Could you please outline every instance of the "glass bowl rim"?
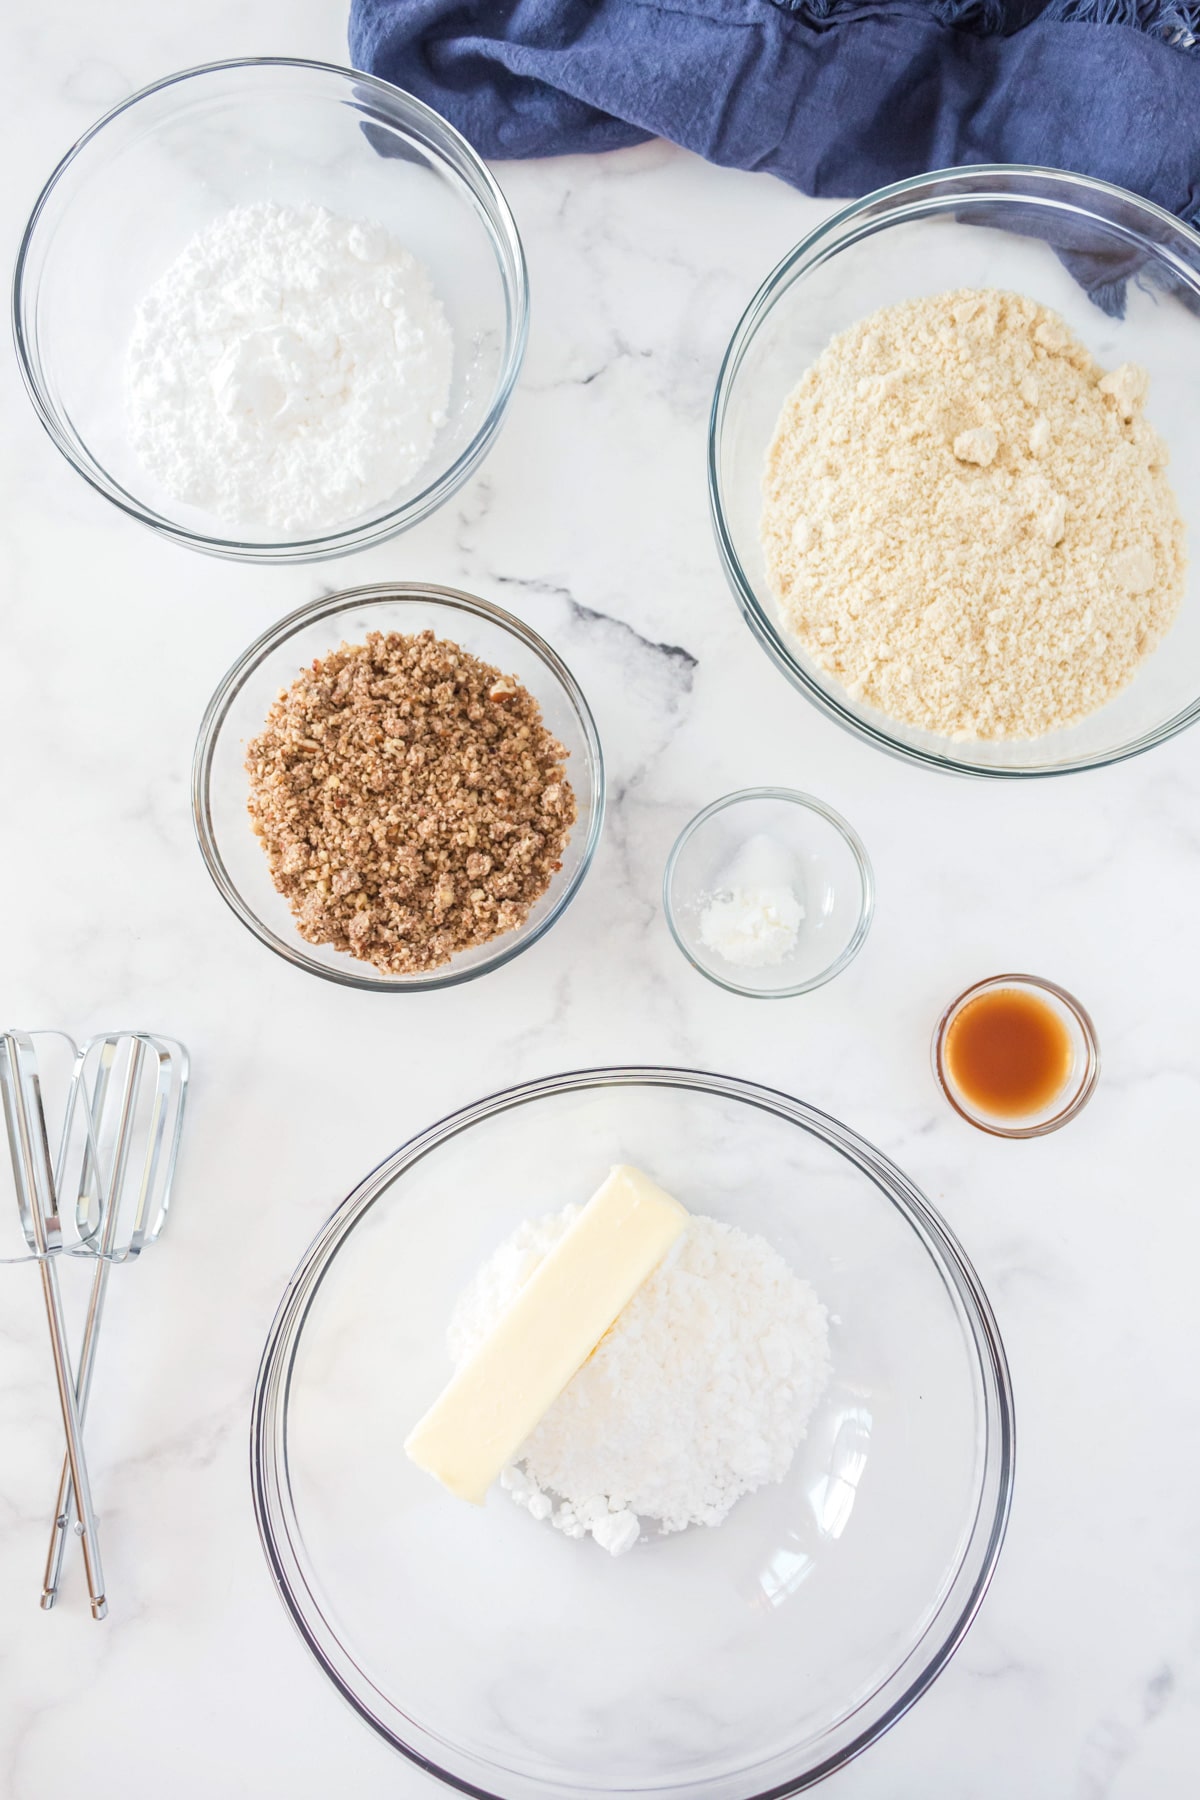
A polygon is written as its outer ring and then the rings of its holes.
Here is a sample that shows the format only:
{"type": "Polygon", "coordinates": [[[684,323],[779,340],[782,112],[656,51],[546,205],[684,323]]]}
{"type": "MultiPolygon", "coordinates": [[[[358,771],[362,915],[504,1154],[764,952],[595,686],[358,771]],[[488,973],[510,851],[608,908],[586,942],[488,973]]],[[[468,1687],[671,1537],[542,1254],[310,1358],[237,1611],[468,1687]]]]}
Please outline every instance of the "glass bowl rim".
{"type": "MultiPolygon", "coordinates": [[[[985,780],[1045,779],[1111,766],[1159,746],[1200,720],[1200,696],[1164,722],[1119,747],[1041,767],[996,767],[908,744],[820,687],[789,648],[782,633],[773,622],[743,568],[727,524],[719,465],[722,432],[731,389],[745,356],[778,291],[789,285],[796,265],[816,251],[825,240],[872,207],[907,198],[911,202],[884,223],[889,227],[963,206],[964,196],[953,193],[955,183],[965,186],[987,178],[1027,178],[1120,201],[1177,235],[1200,257],[1200,232],[1157,204],[1115,184],[1067,170],[1034,164],[979,163],[946,167],[887,184],[836,210],[800,239],[762,280],[740,317],[721,360],[709,415],[707,451],[707,479],[710,515],[722,567],[744,621],[772,663],[824,715],[861,740],[902,761],[956,775],[985,780]]],[[[1012,189],[991,194],[972,191],[971,201],[1034,199],[1012,189]]],[[[1036,202],[1049,211],[1075,210],[1064,201],[1046,197],[1036,202]]],[[[1200,265],[1189,276],[1200,294],[1200,265]]]]}
{"type": "Polygon", "coordinates": [[[1071,992],[1050,979],[1025,973],[1009,973],[981,978],[950,1001],[938,1019],[931,1041],[931,1061],[935,1081],[941,1094],[956,1114],[973,1127],[993,1136],[1008,1139],[1027,1139],[1047,1135],[1073,1120],[1091,1100],[1101,1073],[1101,1052],[1097,1032],[1089,1012],[1071,992]],[[985,992],[1007,987],[1030,988],[1053,995],[1070,1013],[1080,1030],[1086,1055],[1080,1078],[1063,1107],[1049,1118],[1029,1126],[1005,1126],[971,1110],[959,1100],[946,1077],[943,1066],[943,1050],[950,1025],[968,1003],[985,992]]]}
{"type": "Polygon", "coordinates": [[[191,810],[195,837],[209,875],[230,910],[261,943],[295,967],[345,987],[393,995],[432,992],[473,980],[507,964],[548,932],[575,897],[592,864],[602,831],[607,797],[603,749],[590,707],[574,675],[550,645],[529,625],[493,603],[461,590],[423,582],[390,582],[342,589],[296,608],[257,636],[223,675],[205,709],[196,738],[191,775],[191,810]],[[531,931],[520,927],[498,938],[496,953],[469,968],[455,971],[452,961],[444,973],[417,980],[388,979],[355,971],[324,967],[294,944],[276,936],[243,899],[229,875],[217,841],[211,811],[210,778],[217,743],[232,704],[252,674],[272,654],[309,625],[368,604],[388,601],[427,602],[482,619],[518,640],[542,662],[568,701],[580,727],[593,788],[592,815],[579,863],[553,905],[531,931]]]}
{"type": "MultiPolygon", "coordinates": [[[[388,1707],[398,1710],[356,1665],[322,1612],[308,1581],[288,1466],[286,1420],[295,1357],[310,1308],[337,1252],[359,1220],[390,1185],[428,1154],[476,1123],[535,1100],[596,1088],[654,1086],[739,1100],[807,1130],[852,1163],[906,1220],[952,1291],[967,1322],[982,1397],[984,1436],[979,1498],[954,1579],[917,1644],[867,1698],[839,1723],[843,1728],[891,1686],[898,1690],[873,1721],[863,1724],[841,1745],[811,1767],[767,1789],[748,1788],[742,1800],[785,1800],[839,1771],[888,1731],[918,1700],[955,1655],[988,1591],[1003,1544],[1011,1508],[1015,1470],[1015,1412],[1011,1376],[997,1320],[976,1270],[954,1231],[920,1189],[887,1156],[833,1116],[782,1091],[740,1078],[673,1066],[617,1065],[580,1069],[526,1081],[459,1108],[413,1136],[382,1161],[340,1202],[310,1242],[285,1288],[268,1333],[255,1382],[250,1429],[251,1485],[257,1530],[276,1590],[299,1636],[342,1698],[395,1750],[449,1786],[480,1800],[504,1800],[503,1796],[444,1769],[387,1725],[355,1686],[350,1670],[388,1707]],[[952,1614],[918,1667],[904,1672],[949,1608],[952,1614]],[[955,1597],[973,1548],[979,1565],[967,1579],[967,1592],[955,1597]]],[[[599,1800],[599,1789],[579,1789],[580,1800],[599,1800]]]]}
{"type": "Polygon", "coordinates": [[[763,999],[792,998],[818,989],[839,975],[854,960],[866,940],[874,916],[875,884],[873,869],[864,843],[846,819],[827,803],[803,791],[779,786],[763,785],[735,790],[711,802],[691,818],[678,835],[667,858],[662,879],[663,910],[672,939],[690,965],[720,988],[739,996],[763,999]],[[858,920],[847,944],[831,964],[805,982],[761,990],[724,977],[692,955],[677,925],[671,888],[678,859],[696,831],[722,811],[743,802],[763,799],[788,803],[819,815],[837,831],[851,852],[860,878],[860,903],[858,920]]]}
{"type": "Polygon", "coordinates": [[[336,63],[295,57],[257,56],[225,59],[192,66],[153,81],[111,107],[70,145],[44,182],[23,229],[13,271],[10,310],[16,358],[24,386],[43,429],[77,475],[118,510],[170,540],[216,557],[261,564],[320,561],[386,540],[434,513],[469,477],[489,449],[503,422],[523,363],[529,331],[529,285],[526,258],[515,220],[503,193],[484,161],[461,133],[424,101],[381,78],[336,63]],[[394,109],[398,102],[428,134],[433,153],[466,181],[479,205],[482,224],[497,251],[508,308],[503,354],[492,401],[477,431],[452,464],[435,480],[402,505],[358,525],[309,537],[254,544],[190,529],[136,501],[109,474],[97,456],[94,470],[81,461],[41,378],[41,358],[32,358],[25,323],[30,301],[26,267],[44,211],[75,163],[111,123],[143,102],[172,87],[215,75],[263,69],[300,71],[334,76],[372,91],[394,109]]]}

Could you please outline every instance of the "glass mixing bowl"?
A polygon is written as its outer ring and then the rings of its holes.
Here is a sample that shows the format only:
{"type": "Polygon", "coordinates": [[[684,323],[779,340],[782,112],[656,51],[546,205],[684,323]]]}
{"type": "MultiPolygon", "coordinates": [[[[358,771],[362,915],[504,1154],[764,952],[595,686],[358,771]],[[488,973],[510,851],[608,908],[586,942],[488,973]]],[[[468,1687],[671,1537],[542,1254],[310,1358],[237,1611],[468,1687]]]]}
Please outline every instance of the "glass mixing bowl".
{"type": "Polygon", "coordinates": [[[279,1593],[310,1650],[339,1691],[390,1744],[447,1782],[486,1800],[601,1800],[652,1793],[661,1800],[737,1800],[796,1793],[841,1766],[891,1726],[945,1666],[978,1608],[1001,1549],[1013,1482],[1013,1404],[1003,1347],[980,1281],[945,1223],[897,1167],[836,1120],[780,1093],[729,1078],[673,1069],[619,1068],[566,1074],[506,1091],[453,1115],[396,1151],[345,1200],[307,1251],[280,1304],[260,1367],[252,1421],[252,1479],[260,1533],[279,1593]],[[724,1525],[644,1540],[619,1559],[553,1531],[493,1489],[483,1509],[458,1501],[405,1459],[402,1440],[450,1374],[443,1333],[455,1298],[487,1254],[524,1218],[588,1197],[616,1161],[640,1165],[690,1207],[766,1237],[815,1288],[830,1312],[833,1377],[785,1480],[740,1500],[724,1525]]]}
{"type": "Polygon", "coordinates": [[[790,681],[826,714],[869,742],[915,763],[976,776],[1029,778],[1104,766],[1164,741],[1200,717],[1200,561],[1194,549],[1181,609],[1167,638],[1117,697],[1086,720],[1035,740],[957,742],[901,723],[852,698],[782,625],[767,581],[759,537],[762,465],[784,400],[833,336],[883,306],[960,287],[998,287],[1023,293],[1056,309],[1104,366],[1141,363],[1152,377],[1147,416],[1171,449],[1170,479],[1188,525],[1200,468],[1200,235],[1152,203],[1104,183],[1046,168],[983,165],[921,176],[880,190],[838,212],[800,242],[761,285],[736,329],[719,373],[710,423],[709,491],[719,550],[739,607],[759,642],[790,681]],[[1124,288],[1125,316],[1112,317],[1091,300],[1084,283],[1106,297],[1124,288]]]}
{"type": "Polygon", "coordinates": [[[524,253],[507,203],[481,159],[451,126],[423,103],[371,75],[313,62],[272,58],[219,63],[173,75],[122,102],[81,138],[55,169],[33,209],[16,261],[12,313],[18,358],[30,396],[51,438],[78,473],[122,510],[176,541],[228,558],[274,562],[332,557],[391,536],[430,514],[467,479],[493,441],[513,391],[527,339],[528,299],[524,253]],[[382,222],[427,266],[454,331],[455,365],[448,415],[425,467],[381,507],[305,538],[281,539],[274,531],[231,528],[160,490],[132,453],[123,422],[122,372],[125,350],[139,300],[194,234],[230,207],[265,201],[321,204],[332,212],[382,222]]]}
{"type": "Polygon", "coordinates": [[[819,799],[787,788],[759,787],[728,794],[703,809],[683,829],[670,852],[663,877],[663,910],[673,939],[691,965],[726,991],[749,997],[787,998],[813,991],[841,973],[859,952],[870,928],[874,906],[874,876],[864,844],[845,819],[819,799]],[[762,967],[734,965],[704,939],[703,914],[711,898],[727,888],[738,857],[764,838],[773,861],[780,860],[805,911],[795,947],[781,963],[762,967]]]}
{"type": "Polygon", "coordinates": [[[212,880],[236,916],[264,944],[297,967],[343,985],[383,992],[427,991],[454,985],[501,966],[542,937],[562,914],[586,877],[599,840],[604,810],[604,759],[591,711],[572,674],[546,642],[522,622],[492,604],[456,590],[419,584],[389,584],[344,590],[297,609],[252,643],[221,681],[203,717],[192,762],[192,809],[197,840],[212,880]],[[271,704],[306,665],[345,642],[362,642],[370,631],[413,633],[428,629],[517,678],[540,704],[544,724],[567,750],[566,771],[576,797],[578,814],[557,873],[522,925],[423,974],[390,976],[330,945],[310,945],[298,934],[289,907],[271,881],[266,858],[247,813],[248,781],[244,765],[247,743],[261,731],[271,704]]]}

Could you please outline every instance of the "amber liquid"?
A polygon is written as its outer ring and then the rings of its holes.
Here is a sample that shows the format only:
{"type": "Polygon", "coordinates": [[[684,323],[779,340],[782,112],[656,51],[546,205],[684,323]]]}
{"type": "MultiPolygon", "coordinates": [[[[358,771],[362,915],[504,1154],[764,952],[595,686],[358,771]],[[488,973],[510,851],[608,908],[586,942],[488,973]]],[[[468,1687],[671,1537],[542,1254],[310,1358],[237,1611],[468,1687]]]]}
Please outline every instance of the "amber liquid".
{"type": "Polygon", "coordinates": [[[1006,1119],[1032,1115],[1042,1112],[1067,1084],[1073,1064],[1073,1047],[1068,1029],[1052,1006],[1029,991],[1012,988],[999,988],[984,993],[967,1003],[952,1021],[946,1033],[942,1052],[945,1072],[968,1106],[1006,1119]]]}

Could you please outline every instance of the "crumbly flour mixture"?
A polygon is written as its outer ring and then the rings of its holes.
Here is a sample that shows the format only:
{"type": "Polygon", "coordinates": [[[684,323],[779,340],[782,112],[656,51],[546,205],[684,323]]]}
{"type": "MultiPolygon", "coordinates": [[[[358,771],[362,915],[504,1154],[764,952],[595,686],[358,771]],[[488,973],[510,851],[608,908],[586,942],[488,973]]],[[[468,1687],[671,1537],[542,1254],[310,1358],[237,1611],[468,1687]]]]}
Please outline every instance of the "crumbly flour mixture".
{"type": "Polygon", "coordinates": [[[1015,293],[961,290],[886,308],[834,338],[785,403],[766,462],[762,532],[768,575],[784,620],[816,662],[858,698],[905,723],[955,738],[1031,738],[1073,723],[1113,698],[1162,639],[1181,601],[1185,563],[1182,520],[1165,472],[1167,450],[1144,416],[1148,377],[1129,363],[1107,374],[1053,312],[1015,293]]]}
{"type": "MultiPolygon", "coordinates": [[[[574,1538],[589,1535],[614,1555],[633,1547],[646,1520],[665,1532],[721,1523],[739,1497],[785,1475],[829,1375],[827,1314],[811,1289],[764,1239],[696,1214],[675,1246],[633,1299],[536,1429],[501,1480],[514,1500],[574,1538]]],[[[484,1264],[456,1306],[448,1331],[449,1352],[458,1368],[474,1354],[529,1276],[583,1209],[572,1206],[523,1225],[484,1264]]]]}
{"type": "Polygon", "coordinates": [[[232,209],[195,236],[144,297],[138,310],[125,364],[125,405],[131,444],[144,467],[176,498],[212,513],[227,526],[267,527],[292,535],[335,527],[385,502],[426,463],[446,414],[454,353],[450,326],[424,266],[380,225],[335,216],[319,206],[290,207],[265,202],[232,209]]]}

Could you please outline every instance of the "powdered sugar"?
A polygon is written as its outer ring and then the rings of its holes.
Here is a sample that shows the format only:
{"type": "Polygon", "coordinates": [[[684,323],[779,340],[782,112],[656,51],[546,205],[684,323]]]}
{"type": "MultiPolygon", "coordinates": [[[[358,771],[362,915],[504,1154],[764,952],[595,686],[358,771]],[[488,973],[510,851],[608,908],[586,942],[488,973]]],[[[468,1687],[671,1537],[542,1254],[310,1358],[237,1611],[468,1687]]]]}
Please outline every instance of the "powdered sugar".
{"type": "Polygon", "coordinates": [[[196,235],[148,292],[138,309],[125,365],[126,415],[132,446],[145,467],[173,497],[211,513],[229,527],[269,527],[288,535],[333,528],[383,504],[426,464],[447,411],[454,345],[446,315],[423,265],[381,226],[334,216],[320,206],[290,207],[266,202],[232,209],[196,235]]]}
{"type": "MultiPolygon", "coordinates": [[[[615,1555],[632,1547],[645,1520],[670,1533],[694,1524],[719,1525],[739,1497],[785,1475],[829,1375],[827,1315],[810,1286],[798,1278],[766,1240],[698,1214],[531,1435],[502,1483],[515,1501],[574,1537],[590,1536],[615,1555]]],[[[451,1355],[459,1367],[476,1351],[539,1262],[582,1210],[572,1206],[520,1227],[485,1263],[458,1302],[447,1333],[451,1355]]]]}

